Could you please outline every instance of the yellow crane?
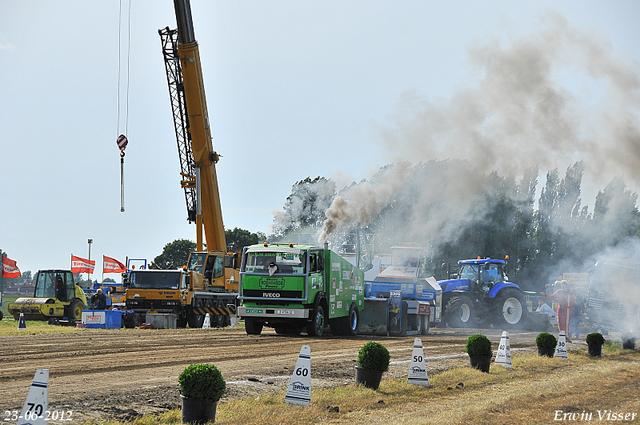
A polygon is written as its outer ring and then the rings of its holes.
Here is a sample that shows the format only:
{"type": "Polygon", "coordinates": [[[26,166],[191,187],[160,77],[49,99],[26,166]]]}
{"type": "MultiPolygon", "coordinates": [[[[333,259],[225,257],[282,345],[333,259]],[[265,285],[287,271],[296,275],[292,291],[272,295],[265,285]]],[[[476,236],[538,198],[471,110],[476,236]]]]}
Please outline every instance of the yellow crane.
{"type": "Polygon", "coordinates": [[[227,325],[234,314],[237,301],[239,261],[238,254],[227,254],[226,243],[216,171],[216,164],[220,157],[213,147],[198,44],[195,37],[190,4],[189,0],[174,0],[177,29],[171,31],[168,27],[159,31],[162,43],[181,167],[182,185],[185,191],[189,222],[195,221],[197,250],[191,254],[180,287],[183,307],[178,318],[178,326],[201,327],[206,312],[212,315],[214,325],[222,326],[227,325]]]}

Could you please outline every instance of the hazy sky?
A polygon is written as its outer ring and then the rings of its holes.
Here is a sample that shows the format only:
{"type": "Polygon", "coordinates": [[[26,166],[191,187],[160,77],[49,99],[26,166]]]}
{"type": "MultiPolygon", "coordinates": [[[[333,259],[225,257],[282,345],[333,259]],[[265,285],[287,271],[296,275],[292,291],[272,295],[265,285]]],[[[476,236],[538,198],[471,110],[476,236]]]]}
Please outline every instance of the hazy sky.
{"type": "MultiPolygon", "coordinates": [[[[225,226],[269,233],[274,211],[280,210],[295,181],[320,175],[345,183],[369,177],[377,168],[398,158],[415,160],[443,159],[452,152],[430,146],[412,157],[415,129],[416,104],[429,104],[429,121],[442,109],[449,120],[468,119],[468,114],[450,113],[460,99],[488,91],[489,58],[535,39],[549,41],[545,28],[562,26],[566,41],[550,63],[596,61],[606,70],[585,64],[581,78],[575,78],[565,67],[553,72],[555,90],[595,115],[599,109],[590,104],[607,101],[630,112],[628,127],[636,135],[640,52],[640,1],[241,1],[235,2],[192,0],[194,27],[199,44],[215,149],[223,156],[217,166],[225,226]],[[592,83],[604,74],[627,82],[629,89],[611,96],[610,81],[592,83]],[[599,48],[575,54],[586,60],[568,58],[575,42],[599,48]]],[[[120,212],[120,159],[115,141],[119,130],[125,132],[124,117],[118,124],[119,1],[26,1],[0,0],[0,48],[1,114],[0,175],[3,191],[0,226],[0,247],[24,270],[70,267],[70,255],[88,256],[87,238],[92,238],[91,259],[97,259],[95,278],[100,278],[103,254],[124,261],[125,257],[154,259],[166,243],[182,237],[195,240],[195,227],[187,224],[184,196],[179,184],[179,164],[158,29],[176,26],[172,0],[132,0],[127,147],[125,161],[125,213],[120,212]]],[[[523,167],[531,157],[544,166],[564,169],[584,152],[595,152],[594,141],[581,138],[580,117],[567,113],[567,122],[574,118],[580,130],[570,136],[580,141],[562,154],[559,163],[526,151],[521,158],[511,149],[505,159],[523,167]]],[[[127,16],[123,14],[120,84],[126,84],[127,16]]],[[[638,164],[633,156],[624,155],[630,163],[616,171],[635,184],[639,174],[625,175],[638,164]]],[[[462,155],[465,132],[453,132],[439,140],[458,137],[453,155],[462,155]]],[[[420,140],[437,145],[441,128],[420,140]]],[[[627,141],[637,154],[640,142],[632,137],[627,141]]],[[[121,115],[125,112],[125,89],[121,89],[121,115]]],[[[593,207],[593,199],[585,196],[583,203],[593,207]]],[[[599,140],[621,129],[618,125],[599,140]]],[[[599,170],[605,181],[610,171],[599,170]]],[[[595,179],[598,190],[605,185],[595,179]]]]}

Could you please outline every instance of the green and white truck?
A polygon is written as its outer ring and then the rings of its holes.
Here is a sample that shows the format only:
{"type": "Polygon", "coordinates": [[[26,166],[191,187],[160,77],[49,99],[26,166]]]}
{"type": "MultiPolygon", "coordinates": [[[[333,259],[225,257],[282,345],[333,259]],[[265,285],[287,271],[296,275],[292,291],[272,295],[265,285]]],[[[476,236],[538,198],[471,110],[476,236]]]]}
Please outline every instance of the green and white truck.
{"type": "Polygon", "coordinates": [[[328,324],[333,335],[357,335],[360,313],[364,306],[364,273],[330,249],[307,245],[265,243],[245,247],[240,275],[239,296],[241,305],[238,309],[238,314],[245,322],[247,335],[259,335],[264,326],[272,327],[280,334],[299,334],[304,328],[310,336],[321,337],[328,324]]]}

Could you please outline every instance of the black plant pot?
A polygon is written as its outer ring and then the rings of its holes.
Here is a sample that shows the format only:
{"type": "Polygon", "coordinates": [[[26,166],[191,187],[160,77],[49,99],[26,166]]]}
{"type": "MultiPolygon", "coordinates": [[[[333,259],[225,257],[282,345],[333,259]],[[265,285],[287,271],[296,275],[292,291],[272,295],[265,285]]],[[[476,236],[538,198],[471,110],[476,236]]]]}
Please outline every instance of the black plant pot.
{"type": "Polygon", "coordinates": [[[483,372],[489,373],[492,356],[469,356],[471,367],[478,369],[483,372]]]}
{"type": "Polygon", "coordinates": [[[182,422],[190,424],[203,424],[209,422],[215,422],[216,411],[217,407],[217,401],[197,399],[185,397],[181,395],[182,405],[182,422]]]}
{"type": "Polygon", "coordinates": [[[366,369],[356,365],[356,385],[360,384],[372,389],[377,390],[379,386],[383,372],[378,370],[366,369]]]}
{"type": "Polygon", "coordinates": [[[631,349],[631,350],[635,349],[636,342],[635,339],[627,339],[623,340],[622,348],[624,349],[631,349]]]}
{"type": "Polygon", "coordinates": [[[602,349],[602,344],[588,344],[588,352],[590,356],[595,357],[601,357],[602,349]]]}
{"type": "Polygon", "coordinates": [[[538,355],[541,356],[554,357],[555,352],[556,348],[554,347],[543,347],[539,346],[537,347],[538,351],[538,355]]]}

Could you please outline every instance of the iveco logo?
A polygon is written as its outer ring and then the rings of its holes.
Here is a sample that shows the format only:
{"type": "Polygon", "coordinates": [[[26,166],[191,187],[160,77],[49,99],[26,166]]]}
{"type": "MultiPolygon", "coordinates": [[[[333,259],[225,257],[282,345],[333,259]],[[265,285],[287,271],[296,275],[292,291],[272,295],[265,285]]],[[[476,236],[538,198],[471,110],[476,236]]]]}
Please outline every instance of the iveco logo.
{"type": "Polygon", "coordinates": [[[263,297],[268,298],[278,298],[280,297],[280,293],[270,293],[264,292],[263,295],[263,297]]]}

